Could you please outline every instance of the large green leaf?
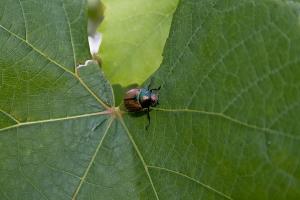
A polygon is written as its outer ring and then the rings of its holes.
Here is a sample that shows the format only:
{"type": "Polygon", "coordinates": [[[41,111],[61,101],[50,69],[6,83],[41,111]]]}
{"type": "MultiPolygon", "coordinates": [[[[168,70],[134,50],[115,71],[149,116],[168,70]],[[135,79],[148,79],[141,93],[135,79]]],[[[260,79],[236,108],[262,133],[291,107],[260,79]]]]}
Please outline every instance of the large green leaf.
{"type": "Polygon", "coordinates": [[[299,156],[300,126],[298,122],[300,110],[299,71],[298,54],[300,47],[299,5],[290,1],[266,0],[197,1],[183,0],[176,12],[169,38],[165,48],[163,64],[153,77],[155,87],[161,84],[160,106],[151,111],[151,124],[149,130],[145,131],[146,117],[126,114],[115,108],[111,88],[97,65],[92,62],[76,68],[77,64],[89,58],[86,28],[85,2],[54,0],[50,1],[4,0],[0,4],[0,186],[0,199],[20,199],[24,200],[43,199],[231,199],[300,199],[300,177],[299,156]]]}
{"type": "Polygon", "coordinates": [[[119,84],[123,86],[127,86],[134,83],[141,84],[158,68],[161,63],[163,50],[170,28],[173,13],[177,5],[178,0],[131,0],[127,1],[121,0],[102,0],[106,7],[105,12],[105,18],[99,29],[103,34],[103,40],[101,47],[100,55],[103,63],[103,69],[108,79],[114,84],[119,84]]]}
{"type": "Polygon", "coordinates": [[[162,85],[160,107],[152,113],[152,123],[150,133],[146,133],[143,128],[146,122],[126,117],[126,123],[142,153],[158,195],[162,199],[300,199],[300,148],[300,87],[300,43],[299,4],[291,1],[263,0],[198,1],[184,0],[180,5],[175,15],[169,39],[165,48],[163,64],[154,76],[156,80],[155,85],[162,85]]]}

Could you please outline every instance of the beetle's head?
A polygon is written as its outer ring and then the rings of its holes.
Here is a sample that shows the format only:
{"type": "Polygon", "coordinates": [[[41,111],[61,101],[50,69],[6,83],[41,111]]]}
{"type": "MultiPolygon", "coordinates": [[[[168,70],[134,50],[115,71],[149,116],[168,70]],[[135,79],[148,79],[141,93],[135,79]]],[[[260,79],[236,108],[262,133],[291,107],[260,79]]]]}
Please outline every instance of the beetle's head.
{"type": "Polygon", "coordinates": [[[154,107],[159,104],[158,101],[158,94],[152,93],[151,94],[150,98],[151,102],[151,106],[154,107]]]}

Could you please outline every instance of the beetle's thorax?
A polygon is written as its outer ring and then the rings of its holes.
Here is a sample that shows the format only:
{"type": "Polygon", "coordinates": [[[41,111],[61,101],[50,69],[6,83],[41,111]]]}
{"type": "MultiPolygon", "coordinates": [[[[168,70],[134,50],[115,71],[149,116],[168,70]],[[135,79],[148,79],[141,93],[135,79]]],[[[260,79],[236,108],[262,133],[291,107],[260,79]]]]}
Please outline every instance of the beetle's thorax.
{"type": "Polygon", "coordinates": [[[142,88],[140,91],[139,95],[138,96],[138,100],[142,107],[145,108],[150,107],[151,103],[151,92],[149,90],[142,88]]]}

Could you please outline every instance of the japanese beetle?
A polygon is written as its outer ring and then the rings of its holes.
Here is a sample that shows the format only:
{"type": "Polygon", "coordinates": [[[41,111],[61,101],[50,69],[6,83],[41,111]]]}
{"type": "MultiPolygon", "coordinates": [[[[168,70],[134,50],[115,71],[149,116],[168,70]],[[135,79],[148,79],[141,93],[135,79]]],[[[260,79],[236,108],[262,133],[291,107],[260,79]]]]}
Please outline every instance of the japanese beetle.
{"type": "Polygon", "coordinates": [[[148,88],[135,88],[130,90],[126,92],[124,99],[124,104],[126,108],[129,112],[134,112],[134,113],[138,112],[145,111],[147,112],[148,124],[146,128],[147,130],[150,124],[150,116],[149,111],[150,113],[150,107],[154,107],[158,105],[159,103],[158,93],[153,92],[155,91],[159,91],[160,87],[154,89],[150,89],[150,85],[149,84],[148,88]]]}

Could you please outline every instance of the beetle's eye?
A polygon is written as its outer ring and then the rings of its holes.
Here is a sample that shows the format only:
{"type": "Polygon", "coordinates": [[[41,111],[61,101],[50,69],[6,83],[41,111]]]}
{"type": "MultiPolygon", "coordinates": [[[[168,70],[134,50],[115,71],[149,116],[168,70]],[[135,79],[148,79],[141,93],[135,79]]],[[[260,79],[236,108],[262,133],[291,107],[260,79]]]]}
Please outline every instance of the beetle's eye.
{"type": "Polygon", "coordinates": [[[152,105],[156,105],[158,100],[158,99],[157,95],[153,94],[151,96],[151,101],[152,105]]]}

